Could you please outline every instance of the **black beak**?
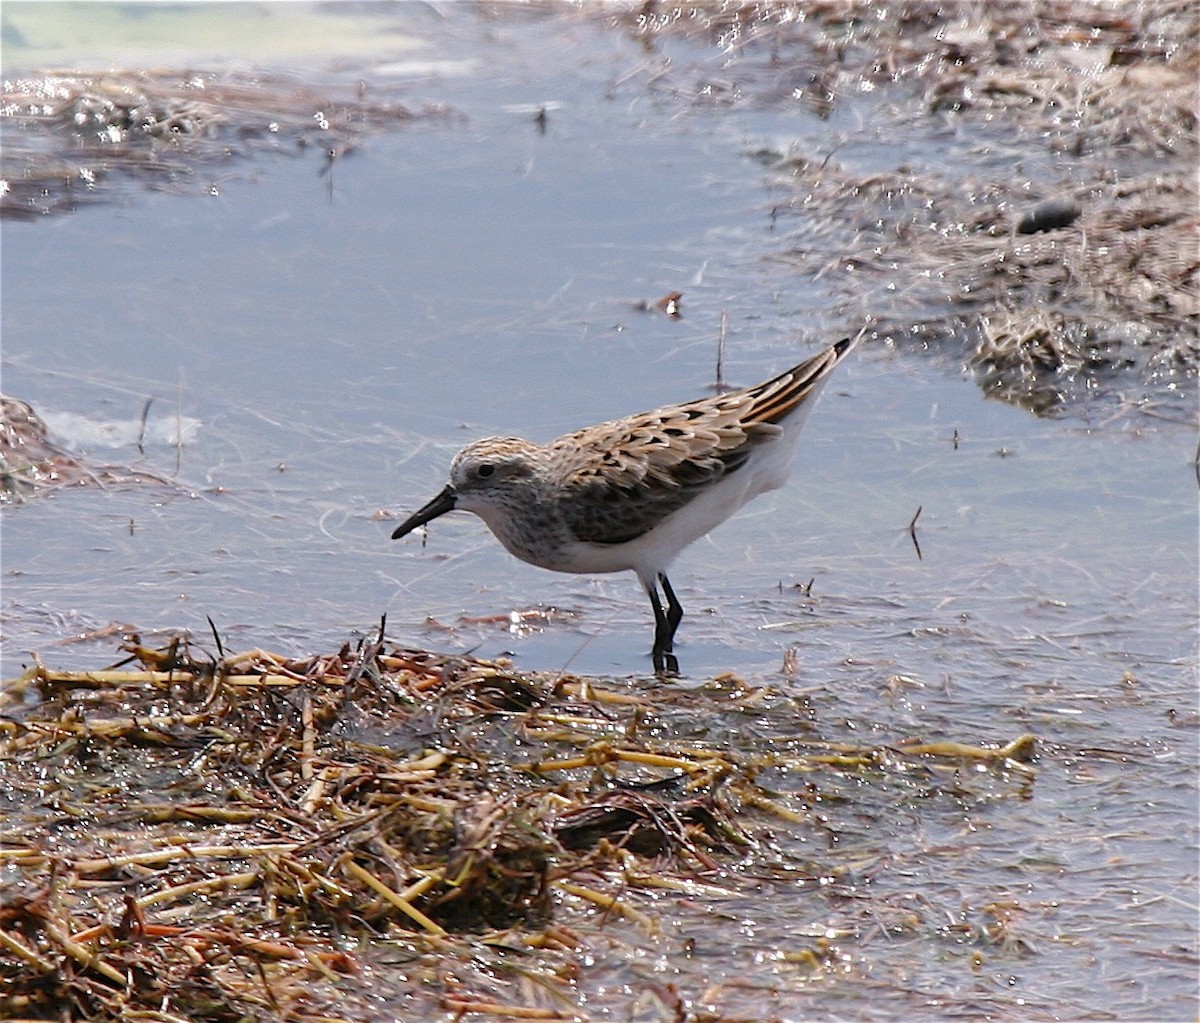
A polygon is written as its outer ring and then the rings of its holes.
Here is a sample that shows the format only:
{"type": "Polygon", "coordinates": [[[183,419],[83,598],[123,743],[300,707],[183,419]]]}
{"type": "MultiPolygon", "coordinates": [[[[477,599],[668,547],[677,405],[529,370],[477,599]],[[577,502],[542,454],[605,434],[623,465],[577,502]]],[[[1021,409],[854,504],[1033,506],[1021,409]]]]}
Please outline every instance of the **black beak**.
{"type": "Polygon", "coordinates": [[[421,526],[446,513],[455,509],[457,496],[455,490],[451,485],[447,485],[439,494],[395,529],[392,534],[392,539],[399,539],[421,526]]]}

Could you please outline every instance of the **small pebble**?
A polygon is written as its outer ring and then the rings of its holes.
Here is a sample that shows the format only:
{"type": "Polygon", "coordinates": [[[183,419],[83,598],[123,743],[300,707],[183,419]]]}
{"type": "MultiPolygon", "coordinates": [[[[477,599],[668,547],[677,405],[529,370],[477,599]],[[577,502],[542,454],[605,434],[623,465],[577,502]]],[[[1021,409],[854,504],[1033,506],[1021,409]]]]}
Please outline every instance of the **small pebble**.
{"type": "Polygon", "coordinates": [[[1071,199],[1053,199],[1040,203],[1022,217],[1017,226],[1017,232],[1023,234],[1031,234],[1043,231],[1053,230],[1070,226],[1082,213],[1080,206],[1071,199]]]}

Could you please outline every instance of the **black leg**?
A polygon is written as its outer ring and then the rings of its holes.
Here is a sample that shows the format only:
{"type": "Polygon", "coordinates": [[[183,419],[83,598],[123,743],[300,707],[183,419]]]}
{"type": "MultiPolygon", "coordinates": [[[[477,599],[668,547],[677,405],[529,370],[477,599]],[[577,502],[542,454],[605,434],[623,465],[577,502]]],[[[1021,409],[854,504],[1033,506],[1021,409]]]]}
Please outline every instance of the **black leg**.
{"type": "Polygon", "coordinates": [[[660,573],[659,578],[662,582],[669,601],[665,613],[663,608],[656,584],[652,582],[645,587],[651,602],[655,618],[655,634],[652,654],[654,669],[657,674],[679,675],[678,661],[672,652],[674,634],[682,615],[682,609],[667,581],[665,575],[660,573]]]}
{"type": "Polygon", "coordinates": [[[663,588],[664,593],[667,599],[667,622],[669,629],[666,650],[672,650],[674,637],[683,616],[683,609],[675,594],[665,573],[659,573],[658,578],[663,588]]]}

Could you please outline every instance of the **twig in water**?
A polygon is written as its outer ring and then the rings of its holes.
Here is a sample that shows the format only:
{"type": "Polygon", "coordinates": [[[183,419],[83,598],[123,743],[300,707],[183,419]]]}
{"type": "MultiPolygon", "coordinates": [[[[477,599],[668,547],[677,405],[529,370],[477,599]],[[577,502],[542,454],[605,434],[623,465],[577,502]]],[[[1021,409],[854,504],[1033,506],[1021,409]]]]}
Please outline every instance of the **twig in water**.
{"type": "Polygon", "coordinates": [[[728,312],[723,310],[721,314],[720,327],[717,350],[715,390],[720,393],[726,390],[723,373],[723,360],[725,343],[727,334],[728,318],[728,312]]]}
{"type": "Polygon", "coordinates": [[[224,654],[223,645],[220,639],[218,632],[211,616],[206,615],[216,646],[219,658],[224,658],[224,654]]]}
{"type": "Polygon", "coordinates": [[[916,523],[924,507],[919,505],[909,525],[909,530],[911,538],[919,560],[923,560],[921,549],[916,534],[916,523]]]}
{"type": "Polygon", "coordinates": [[[149,410],[154,400],[153,395],[146,400],[141,413],[139,434],[137,440],[137,448],[140,455],[145,456],[144,443],[149,410]]]}
{"type": "Polygon", "coordinates": [[[836,152],[847,144],[848,139],[842,139],[828,153],[823,160],[820,166],[820,170],[823,172],[836,152]]]}

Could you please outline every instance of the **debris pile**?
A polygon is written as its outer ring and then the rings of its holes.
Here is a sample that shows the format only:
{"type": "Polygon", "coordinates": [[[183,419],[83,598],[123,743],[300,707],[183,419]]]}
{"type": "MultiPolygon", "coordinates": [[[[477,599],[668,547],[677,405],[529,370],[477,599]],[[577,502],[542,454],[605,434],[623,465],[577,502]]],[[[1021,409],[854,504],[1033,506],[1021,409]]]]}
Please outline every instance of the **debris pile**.
{"type": "MultiPolygon", "coordinates": [[[[381,637],[320,656],[291,659],[260,650],[204,656],[184,636],[154,650],[129,637],[123,662],[101,671],[56,671],[38,663],[6,686],[0,729],[0,804],[7,824],[0,848],[0,1007],[7,1016],[72,1020],[194,1019],[345,1018],[346,998],[367,998],[380,949],[402,949],[415,1006],[545,1019],[581,1019],[573,988],[590,927],[658,933],[655,894],[699,898],[718,883],[734,884],[731,865],[764,856],[771,829],[813,829],[819,780],[917,777],[936,761],[980,772],[1011,793],[1033,785],[1031,736],[992,750],[944,742],[884,748],[805,739],[789,697],[724,679],[705,694],[669,688],[650,694],[570,676],[517,675],[506,665],[385,645],[381,637]],[[778,778],[792,773],[805,779],[787,791],[778,778]],[[512,956],[526,963],[514,988],[512,956]]],[[[849,868],[832,862],[806,866],[835,880],[849,868]]]]}

